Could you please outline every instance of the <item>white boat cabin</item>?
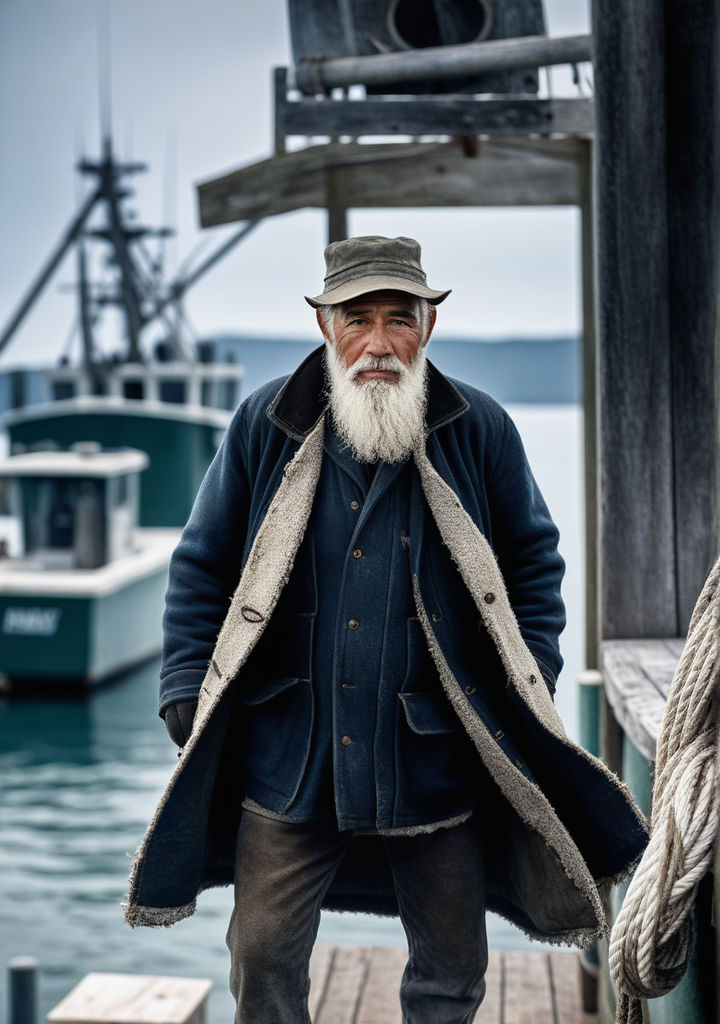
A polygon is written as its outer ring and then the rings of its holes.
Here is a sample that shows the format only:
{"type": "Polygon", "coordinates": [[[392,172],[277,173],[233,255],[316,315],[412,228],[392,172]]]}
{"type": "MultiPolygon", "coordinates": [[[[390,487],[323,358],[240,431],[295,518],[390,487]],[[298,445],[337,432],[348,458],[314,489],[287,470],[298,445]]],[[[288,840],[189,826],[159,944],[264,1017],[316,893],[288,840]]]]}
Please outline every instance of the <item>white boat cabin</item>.
{"type": "Polygon", "coordinates": [[[104,450],[94,442],[83,442],[66,451],[32,451],[0,459],[0,559],[14,568],[32,571],[96,569],[135,552],[135,532],[138,522],[140,473],[150,464],[147,454],[133,449],[104,450]]]}
{"type": "Polygon", "coordinates": [[[59,366],[46,371],[52,402],[82,397],[105,397],[143,402],[226,410],[233,411],[239,403],[243,369],[240,365],[178,361],[172,362],[111,364],[88,372],[79,367],[59,366]]]}

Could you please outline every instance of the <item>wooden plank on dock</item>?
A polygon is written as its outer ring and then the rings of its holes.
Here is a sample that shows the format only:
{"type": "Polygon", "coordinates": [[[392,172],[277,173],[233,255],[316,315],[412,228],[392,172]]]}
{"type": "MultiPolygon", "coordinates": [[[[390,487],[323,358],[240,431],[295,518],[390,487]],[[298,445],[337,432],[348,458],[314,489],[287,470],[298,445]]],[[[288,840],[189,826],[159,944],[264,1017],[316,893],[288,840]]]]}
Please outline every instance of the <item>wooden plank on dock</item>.
{"type": "Polygon", "coordinates": [[[555,1018],[558,1024],[595,1024],[597,1018],[595,1014],[588,1014],[583,1011],[582,1002],[581,967],[578,955],[573,953],[551,953],[548,958],[553,996],[555,1018]]]}
{"type": "Polygon", "coordinates": [[[310,1015],[314,1020],[329,981],[334,954],[334,947],[329,944],[317,944],[313,951],[310,964],[310,982],[309,1005],[310,1015]]]}
{"type": "Polygon", "coordinates": [[[555,1024],[548,958],[547,954],[529,954],[525,952],[514,951],[502,953],[503,977],[502,985],[504,1013],[502,1019],[505,1024],[555,1024]]]}
{"type": "Polygon", "coordinates": [[[657,738],[673,676],[684,646],[683,638],[641,639],[605,641],[601,648],[602,669],[606,695],[618,722],[640,753],[649,760],[654,760],[657,738]]]}
{"type": "Polygon", "coordinates": [[[316,1012],[315,1024],[355,1024],[356,1009],[362,997],[369,969],[370,950],[366,947],[347,947],[339,946],[334,949],[330,967],[330,974],[316,1012]]]}
{"type": "Polygon", "coordinates": [[[407,951],[402,947],[389,948],[375,947],[370,951],[368,975],[359,1006],[356,1024],[402,1024],[398,993],[407,958],[407,951]]]}
{"type": "Polygon", "coordinates": [[[206,1004],[212,983],[206,979],[106,973],[88,973],[75,987],[49,1014],[47,1019],[50,1024],[203,1024],[206,1018],[206,1004]]]}
{"type": "MultiPolygon", "coordinates": [[[[576,953],[518,952],[491,950],[486,977],[487,992],[477,1017],[477,1024],[594,1024],[597,1018],[582,1012],[579,962],[576,953]]],[[[315,948],[311,962],[311,985],[310,1008],[314,1024],[401,1024],[399,989],[408,951],[399,947],[336,947],[320,945],[315,948]]]]}
{"type": "Polygon", "coordinates": [[[502,955],[497,951],[490,950],[489,963],[486,975],[486,992],[479,1015],[479,1021],[498,1022],[502,1020],[502,976],[503,972],[502,965],[502,955]]]}

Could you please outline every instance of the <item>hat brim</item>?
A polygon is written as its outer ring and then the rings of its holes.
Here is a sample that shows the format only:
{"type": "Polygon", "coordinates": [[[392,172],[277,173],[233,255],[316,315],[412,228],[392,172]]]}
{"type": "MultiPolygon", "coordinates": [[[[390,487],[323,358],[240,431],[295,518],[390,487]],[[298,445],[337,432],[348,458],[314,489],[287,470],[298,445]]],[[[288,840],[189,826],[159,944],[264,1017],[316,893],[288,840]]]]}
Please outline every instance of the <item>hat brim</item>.
{"type": "Polygon", "coordinates": [[[440,291],[434,290],[406,278],[387,275],[371,275],[346,282],[315,297],[304,296],[308,304],[315,308],[325,305],[332,305],[342,303],[371,292],[389,290],[402,292],[426,299],[429,303],[436,305],[443,301],[450,294],[451,289],[440,291]]]}

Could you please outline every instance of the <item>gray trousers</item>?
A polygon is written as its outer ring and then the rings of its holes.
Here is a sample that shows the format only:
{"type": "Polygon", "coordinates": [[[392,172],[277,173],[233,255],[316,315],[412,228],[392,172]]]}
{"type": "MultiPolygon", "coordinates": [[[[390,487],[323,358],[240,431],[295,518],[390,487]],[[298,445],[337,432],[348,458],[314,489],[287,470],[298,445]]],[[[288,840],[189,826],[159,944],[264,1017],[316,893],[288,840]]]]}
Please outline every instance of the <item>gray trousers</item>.
{"type": "MultiPolygon", "coordinates": [[[[310,956],[319,925],[321,902],[353,837],[326,826],[288,824],[244,810],[238,835],[234,909],[226,939],[231,955],[230,987],[237,1004],[235,1024],[310,1024],[308,1005],[310,956]]],[[[482,851],[476,815],[464,824],[413,837],[383,837],[408,942],[409,956],[400,989],[403,1024],[471,1024],[486,991],[484,978],[488,958],[485,919],[482,851]]]]}

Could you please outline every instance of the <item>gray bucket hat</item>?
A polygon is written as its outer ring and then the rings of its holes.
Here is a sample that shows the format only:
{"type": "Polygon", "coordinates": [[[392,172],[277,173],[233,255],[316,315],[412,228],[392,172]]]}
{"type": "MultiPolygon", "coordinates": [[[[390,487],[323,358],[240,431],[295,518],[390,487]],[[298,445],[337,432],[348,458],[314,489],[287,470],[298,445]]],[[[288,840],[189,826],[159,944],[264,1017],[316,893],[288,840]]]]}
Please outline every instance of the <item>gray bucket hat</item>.
{"type": "Polygon", "coordinates": [[[325,249],[326,272],[323,294],[313,297],[304,296],[312,307],[341,303],[370,292],[384,290],[396,290],[424,298],[432,304],[439,304],[451,291],[437,291],[427,287],[425,274],[420,263],[421,247],[417,241],[408,237],[361,236],[331,243],[325,249]]]}

